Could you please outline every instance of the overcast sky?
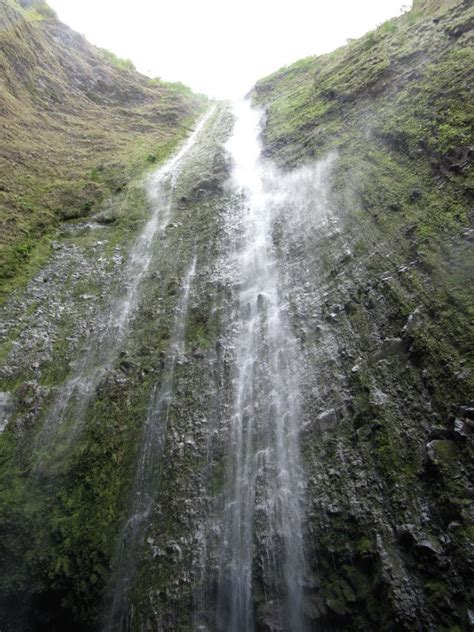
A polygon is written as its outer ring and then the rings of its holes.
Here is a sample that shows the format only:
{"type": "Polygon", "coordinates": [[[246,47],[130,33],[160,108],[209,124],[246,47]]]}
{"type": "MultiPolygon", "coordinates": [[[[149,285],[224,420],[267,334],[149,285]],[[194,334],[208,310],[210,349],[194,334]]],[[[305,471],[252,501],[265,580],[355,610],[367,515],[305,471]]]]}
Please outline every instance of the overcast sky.
{"type": "Polygon", "coordinates": [[[390,17],[400,14],[402,6],[411,5],[411,0],[49,0],[49,4],[57,11],[60,19],[87,37],[90,42],[109,49],[121,57],[130,58],[141,72],[170,81],[182,81],[198,91],[220,98],[233,98],[241,96],[260,78],[302,57],[328,52],[345,43],[348,38],[359,37],[390,17]]]}

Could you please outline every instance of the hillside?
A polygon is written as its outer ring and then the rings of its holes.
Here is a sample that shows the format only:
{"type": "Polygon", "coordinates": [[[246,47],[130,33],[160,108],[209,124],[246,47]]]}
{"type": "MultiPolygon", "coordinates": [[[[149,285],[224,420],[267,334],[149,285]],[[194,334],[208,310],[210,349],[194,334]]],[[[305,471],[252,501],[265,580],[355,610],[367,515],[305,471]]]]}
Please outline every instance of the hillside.
{"type": "Polygon", "coordinates": [[[0,108],[2,141],[0,148],[0,245],[1,249],[0,278],[4,292],[15,285],[14,275],[25,273],[25,266],[30,260],[34,265],[48,256],[50,237],[60,222],[89,215],[100,210],[103,202],[118,192],[126,192],[127,184],[152,164],[161,162],[185,135],[205,103],[205,99],[194,95],[183,86],[167,84],[141,75],[128,64],[92,46],[80,35],[58,21],[46,3],[35,0],[0,0],[0,108]]]}
{"type": "Polygon", "coordinates": [[[470,567],[469,487],[472,474],[472,277],[473,130],[472,89],[474,7],[471,2],[419,1],[415,1],[412,10],[328,55],[304,59],[258,82],[253,93],[254,102],[265,109],[264,145],[266,155],[287,170],[332,156],[327,176],[329,205],[339,222],[337,235],[315,237],[310,223],[307,238],[319,263],[312,269],[313,280],[321,288],[323,328],[334,339],[320,376],[321,397],[331,412],[329,426],[322,417],[320,437],[309,438],[305,450],[308,466],[313,473],[313,517],[314,567],[321,577],[326,603],[321,605],[326,625],[345,630],[392,629],[469,630],[466,610],[472,578],[470,567]],[[342,458],[345,466],[341,471],[335,464],[342,458]]]}

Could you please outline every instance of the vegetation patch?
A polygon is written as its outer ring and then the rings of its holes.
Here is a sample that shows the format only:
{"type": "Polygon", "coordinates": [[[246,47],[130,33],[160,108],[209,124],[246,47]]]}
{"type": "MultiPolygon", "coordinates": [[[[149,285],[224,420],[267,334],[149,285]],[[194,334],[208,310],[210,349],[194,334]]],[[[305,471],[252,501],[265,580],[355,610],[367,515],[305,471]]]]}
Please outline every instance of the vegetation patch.
{"type": "Polygon", "coordinates": [[[1,0],[0,60],[3,70],[0,82],[0,101],[4,133],[4,140],[0,149],[0,300],[4,300],[11,290],[25,281],[47,258],[47,245],[62,222],[88,216],[101,210],[105,201],[127,187],[132,180],[151,166],[161,163],[188,133],[197,117],[207,104],[207,100],[180,86],[153,82],[136,72],[128,60],[121,60],[112,53],[92,47],[83,38],[55,19],[44,2],[23,2],[23,7],[14,0],[1,0]]]}

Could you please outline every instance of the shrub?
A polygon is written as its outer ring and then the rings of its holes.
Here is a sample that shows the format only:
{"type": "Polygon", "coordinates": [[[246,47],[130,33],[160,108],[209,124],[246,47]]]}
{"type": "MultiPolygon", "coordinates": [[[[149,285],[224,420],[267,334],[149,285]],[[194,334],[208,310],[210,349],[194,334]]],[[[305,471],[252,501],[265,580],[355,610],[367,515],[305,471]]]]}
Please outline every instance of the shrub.
{"type": "Polygon", "coordinates": [[[100,50],[107,61],[116,68],[130,70],[135,70],[135,67],[133,63],[130,59],[124,59],[119,57],[112,52],[106,49],[102,48],[100,50]]]}

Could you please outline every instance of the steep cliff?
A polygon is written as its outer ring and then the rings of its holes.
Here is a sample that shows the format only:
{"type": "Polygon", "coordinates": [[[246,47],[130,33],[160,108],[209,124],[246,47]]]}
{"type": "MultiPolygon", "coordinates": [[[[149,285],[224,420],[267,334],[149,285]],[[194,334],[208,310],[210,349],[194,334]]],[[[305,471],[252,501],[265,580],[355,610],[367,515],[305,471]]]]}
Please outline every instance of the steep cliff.
{"type": "Polygon", "coordinates": [[[259,82],[253,93],[254,101],[265,108],[266,123],[263,135],[267,155],[287,169],[332,155],[328,199],[341,225],[333,239],[308,233],[317,261],[311,279],[321,287],[321,331],[303,323],[302,334],[321,341],[313,430],[305,436],[306,467],[310,473],[310,516],[314,571],[319,580],[318,608],[323,629],[469,629],[473,616],[467,614],[472,575],[470,519],[472,462],[472,224],[472,110],[470,106],[473,58],[472,37],[474,11],[470,2],[426,2],[418,1],[411,12],[382,24],[378,29],[328,55],[303,60],[259,82]]]}
{"type": "MultiPolygon", "coordinates": [[[[125,275],[137,275],[137,267],[122,268],[130,243],[135,240],[150,212],[150,199],[144,182],[190,133],[208,101],[180,84],[169,84],[140,75],[129,63],[95,47],[59,21],[44,1],[0,1],[0,278],[0,300],[7,305],[2,312],[0,352],[1,363],[0,430],[12,415],[15,420],[1,437],[1,604],[0,627],[8,629],[83,629],[101,617],[101,602],[112,556],[130,473],[119,468],[122,461],[130,469],[136,446],[136,431],[121,435],[101,424],[102,439],[93,432],[69,461],[58,441],[57,450],[46,442],[39,448],[37,434],[58,386],[64,382],[91,347],[90,331],[96,330],[94,348],[110,348],[112,333],[108,299],[134,280],[125,275]],[[51,453],[43,475],[33,473],[39,450],[51,453]]],[[[124,395],[139,417],[141,411],[131,386],[124,395]]],[[[114,417],[116,409],[106,397],[101,406],[114,417]]],[[[137,377],[145,391],[149,382],[137,377]]],[[[126,425],[125,414],[116,422],[126,425]]],[[[163,323],[159,336],[167,336],[163,323]]],[[[120,381],[111,390],[120,392],[120,381]]]]}
{"type": "MultiPolygon", "coordinates": [[[[186,130],[186,120],[204,108],[202,100],[169,86],[155,85],[127,69],[115,69],[76,35],[51,18],[6,3],[6,15],[15,15],[21,27],[12,42],[9,60],[19,45],[33,55],[22,35],[48,32],[48,44],[69,37],[65,52],[52,54],[54,82],[71,68],[63,87],[68,129],[76,129],[79,198],[71,197],[72,220],[53,218],[41,232],[55,239],[24,290],[18,287],[3,304],[0,379],[0,627],[7,632],[82,630],[190,632],[306,632],[310,630],[422,630],[452,632],[472,628],[472,455],[471,292],[472,116],[468,108],[473,10],[468,2],[419,0],[409,12],[331,54],[303,60],[260,81],[250,95],[263,116],[217,103],[175,155],[142,181],[135,176],[154,159],[161,160],[186,130]],[[103,191],[104,202],[92,207],[81,194],[90,180],[103,191]],[[108,145],[96,167],[93,147],[108,145]]],[[[44,195],[66,195],[68,135],[47,175],[27,152],[29,169],[52,185],[44,195]]],[[[38,84],[27,84],[19,61],[9,89],[22,89],[27,103],[38,84]]],[[[43,94],[37,113],[42,122],[49,111],[43,94]]],[[[36,222],[36,214],[19,207],[17,216],[36,222]]],[[[36,151],[50,146],[40,134],[36,151]]]]}
{"type": "Polygon", "coordinates": [[[122,60],[92,46],[82,37],[57,20],[46,2],[2,0],[0,6],[0,104],[2,139],[0,150],[0,210],[1,242],[0,276],[3,294],[19,281],[13,279],[18,272],[25,273],[25,264],[36,264],[48,256],[50,239],[59,222],[89,215],[99,210],[108,196],[125,191],[128,183],[152,163],[162,161],[184,135],[205,102],[183,86],[166,84],[143,76],[122,60]]]}

